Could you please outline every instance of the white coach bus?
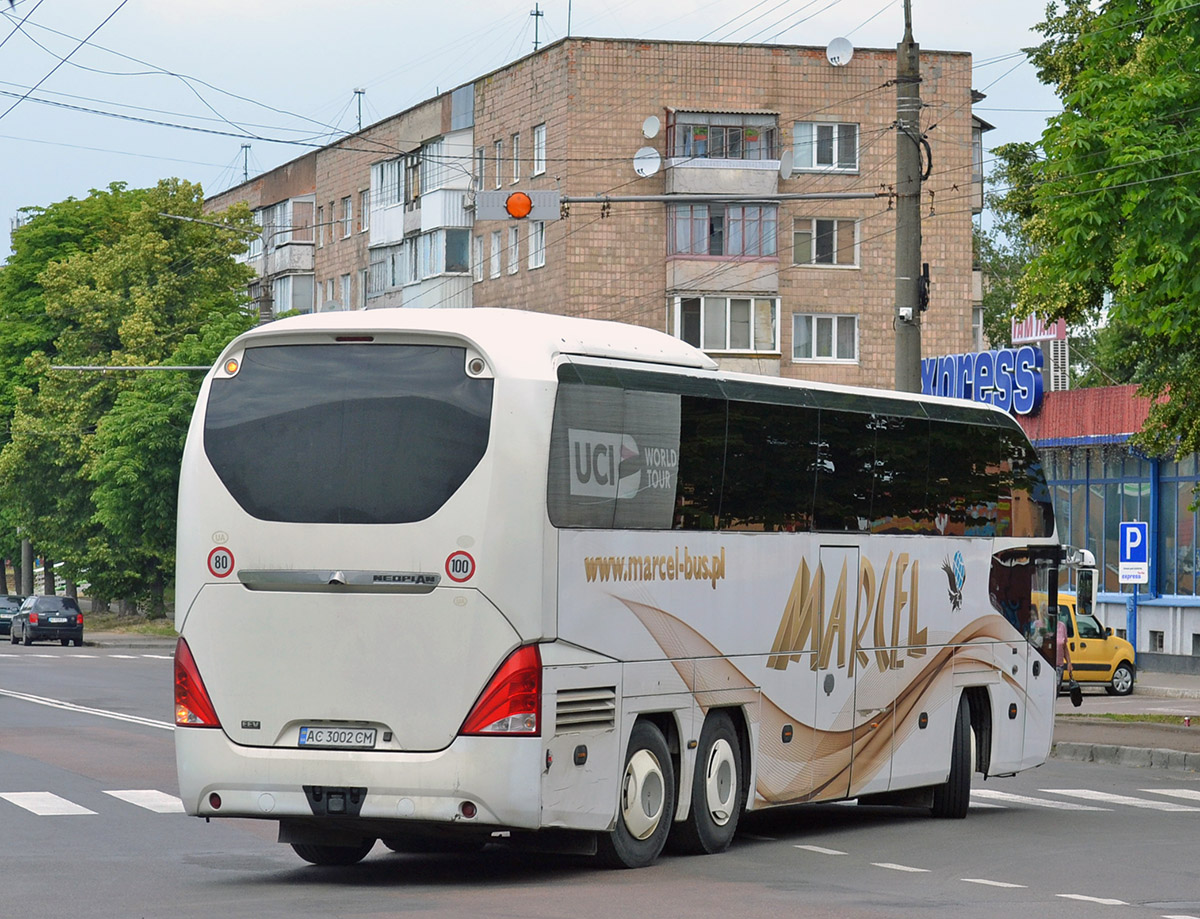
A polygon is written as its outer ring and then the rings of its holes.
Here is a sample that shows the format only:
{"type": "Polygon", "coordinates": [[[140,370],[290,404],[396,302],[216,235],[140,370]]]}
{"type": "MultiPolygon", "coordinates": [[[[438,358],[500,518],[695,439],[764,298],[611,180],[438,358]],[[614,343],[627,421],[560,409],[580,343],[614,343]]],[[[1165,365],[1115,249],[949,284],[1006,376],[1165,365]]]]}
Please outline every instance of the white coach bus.
{"type": "Polygon", "coordinates": [[[178,784],[188,814],[278,820],[280,839],[313,864],[353,864],[381,840],[395,851],[477,848],[494,841],[561,846],[631,868],[653,862],[668,841],[679,851],[718,852],[729,844],[744,810],[839,799],[922,806],[941,818],[966,815],[972,771],[1003,776],[1043,763],[1050,747],[1056,686],[1053,611],[1061,558],[1047,486],[1033,448],[1010,415],[963,402],[719,372],[708,356],[665,334],[632,326],[507,310],[399,310],[319,314],[277,321],[235,339],[203,383],[184,453],[179,494],[175,689],[178,784]]]}

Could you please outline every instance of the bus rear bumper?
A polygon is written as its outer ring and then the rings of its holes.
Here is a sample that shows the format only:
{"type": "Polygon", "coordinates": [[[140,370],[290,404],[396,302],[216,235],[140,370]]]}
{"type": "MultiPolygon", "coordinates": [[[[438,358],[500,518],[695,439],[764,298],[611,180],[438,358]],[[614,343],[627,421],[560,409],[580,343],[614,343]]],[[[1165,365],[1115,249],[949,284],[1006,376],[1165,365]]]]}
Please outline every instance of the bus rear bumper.
{"type": "Polygon", "coordinates": [[[196,816],[273,819],[327,817],[469,825],[536,829],[541,823],[540,782],[514,780],[518,776],[537,777],[540,773],[541,737],[459,737],[445,750],[429,753],[301,749],[237,746],[220,729],[177,727],[175,737],[180,794],[186,813],[196,816]],[[344,813],[313,806],[313,787],[345,794],[336,806],[351,808],[344,813]],[[351,801],[352,789],[365,789],[359,800],[351,801]]]}

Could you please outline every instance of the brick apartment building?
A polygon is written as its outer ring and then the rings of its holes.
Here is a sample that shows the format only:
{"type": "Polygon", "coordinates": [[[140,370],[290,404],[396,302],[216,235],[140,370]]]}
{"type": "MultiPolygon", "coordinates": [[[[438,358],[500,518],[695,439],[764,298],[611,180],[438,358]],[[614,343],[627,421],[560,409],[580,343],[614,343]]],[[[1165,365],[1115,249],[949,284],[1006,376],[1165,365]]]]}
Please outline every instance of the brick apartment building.
{"type": "MultiPolygon", "coordinates": [[[[209,199],[210,211],[242,200],[258,211],[264,230],[248,255],[272,281],[275,310],[503,306],[625,321],[664,330],[700,345],[729,369],[890,388],[894,379],[895,214],[888,192],[895,180],[896,51],[859,49],[847,65],[833,66],[819,47],[568,38],[209,199]],[[565,197],[671,196],[675,201],[571,202],[558,220],[477,220],[475,194],[495,190],[556,191],[565,197]],[[881,193],[866,199],[782,200],[773,195],[881,193]],[[643,158],[635,171],[634,155],[647,146],[658,155],[643,158]]],[[[981,345],[978,283],[973,272],[972,217],[982,207],[982,132],[990,126],[972,115],[971,58],[967,53],[921,52],[922,129],[929,144],[922,204],[923,258],[931,266],[930,306],[922,321],[924,354],[967,352],[981,345]]]]}

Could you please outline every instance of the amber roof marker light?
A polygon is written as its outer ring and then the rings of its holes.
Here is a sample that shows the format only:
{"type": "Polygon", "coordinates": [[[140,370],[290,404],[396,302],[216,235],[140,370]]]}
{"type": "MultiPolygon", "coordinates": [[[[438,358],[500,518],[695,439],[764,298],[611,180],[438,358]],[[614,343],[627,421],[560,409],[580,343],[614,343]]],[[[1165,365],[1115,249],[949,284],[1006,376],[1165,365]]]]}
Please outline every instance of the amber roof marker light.
{"type": "Polygon", "coordinates": [[[524,219],[532,212],[533,204],[531,197],[527,193],[518,191],[508,195],[505,201],[505,211],[512,217],[516,219],[524,219]]]}

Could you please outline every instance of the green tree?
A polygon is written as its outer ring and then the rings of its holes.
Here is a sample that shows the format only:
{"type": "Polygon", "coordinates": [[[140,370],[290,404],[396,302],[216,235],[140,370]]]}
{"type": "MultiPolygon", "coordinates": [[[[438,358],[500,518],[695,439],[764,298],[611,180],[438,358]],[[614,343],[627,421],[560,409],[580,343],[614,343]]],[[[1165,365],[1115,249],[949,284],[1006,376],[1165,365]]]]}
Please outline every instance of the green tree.
{"type": "MultiPolygon", "coordinates": [[[[66,577],[88,581],[102,601],[118,596],[148,599],[153,609],[160,609],[173,555],[174,493],[158,495],[144,512],[167,515],[136,534],[129,522],[151,498],[146,487],[161,487],[173,473],[154,464],[177,465],[180,451],[163,447],[171,439],[153,427],[177,419],[181,395],[159,391],[166,404],[152,406],[145,400],[157,384],[136,372],[83,372],[51,369],[51,364],[136,366],[173,363],[181,350],[196,354],[198,363],[212,361],[222,344],[201,333],[209,326],[226,340],[254,323],[244,293],[251,271],[232,257],[244,249],[251,224],[247,208],[216,216],[237,228],[233,231],[165,218],[162,213],[199,217],[203,200],[200,187],[174,179],[132,194],[118,185],[90,197],[110,199],[104,204],[93,202],[88,213],[113,215],[120,231],[98,230],[90,247],[65,246],[58,257],[45,257],[41,271],[26,276],[45,316],[36,320],[42,335],[53,335],[45,347],[26,354],[13,396],[10,439],[0,453],[0,493],[10,515],[34,538],[39,550],[63,562],[66,577]],[[118,477],[103,452],[112,448],[131,468],[118,477]],[[140,449],[129,450],[131,436],[141,438],[140,449]],[[147,419],[136,417],[138,407],[153,416],[147,419]]],[[[60,214],[55,206],[38,213],[22,231],[41,232],[40,222],[57,223],[60,214]]],[[[199,375],[175,375],[190,392],[193,402],[199,375]]],[[[144,375],[169,378],[173,372],[150,372],[144,375]]]]}
{"type": "Polygon", "coordinates": [[[1046,20],[1037,27],[1046,40],[1030,52],[1042,80],[1055,88],[1065,109],[1049,121],[1040,143],[1045,158],[1030,165],[1028,209],[1021,221],[1034,255],[1019,290],[1023,310],[1079,322],[1093,317],[1109,297],[1109,317],[1115,329],[1100,350],[1129,350],[1121,365],[1151,398],[1169,396],[1156,403],[1140,439],[1144,447],[1162,452],[1200,449],[1200,217],[1200,21],[1192,0],[1111,0],[1095,9],[1089,0],[1068,0],[1048,7],[1046,20]]]}

